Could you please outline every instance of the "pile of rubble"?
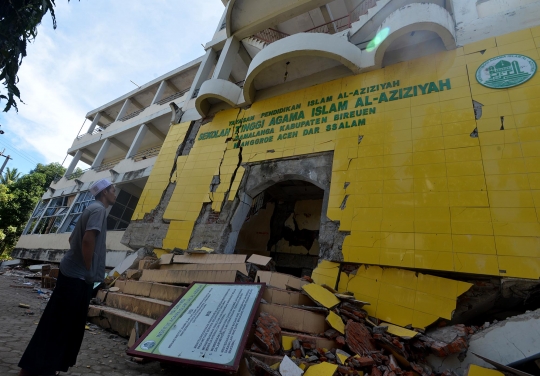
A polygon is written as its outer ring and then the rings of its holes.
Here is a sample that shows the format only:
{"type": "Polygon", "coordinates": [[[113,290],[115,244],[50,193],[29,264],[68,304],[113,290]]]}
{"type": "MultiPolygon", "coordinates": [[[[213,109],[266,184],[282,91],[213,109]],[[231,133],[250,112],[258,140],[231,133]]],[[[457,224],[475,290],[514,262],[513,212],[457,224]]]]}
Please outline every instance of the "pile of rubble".
{"type": "MultiPolygon", "coordinates": [[[[303,309],[324,314],[326,323],[331,327],[323,333],[296,333],[283,332],[278,319],[270,314],[262,312],[257,321],[253,342],[247,355],[250,370],[253,375],[278,375],[277,370],[281,362],[278,357],[287,357],[303,371],[315,365],[326,364],[334,366],[324,368],[326,371],[320,375],[359,375],[366,374],[378,376],[412,375],[417,374],[424,376],[435,374],[425,358],[431,354],[442,358],[452,354],[466,353],[470,336],[476,332],[477,328],[458,325],[451,327],[456,336],[448,343],[441,339],[434,339],[420,332],[382,322],[368,315],[362,307],[369,303],[356,300],[352,295],[347,293],[341,294],[329,287],[309,283],[302,286],[302,290],[313,302],[314,306],[302,306],[303,309]]],[[[448,375],[452,373],[442,373],[448,375]]]]}
{"type": "MultiPolygon", "coordinates": [[[[272,376],[318,376],[371,375],[377,376],[420,375],[468,376],[481,375],[485,369],[476,365],[494,368],[474,354],[487,355],[479,347],[485,348],[484,333],[492,328],[460,325],[445,325],[449,321],[440,320],[426,329],[400,326],[373,316],[369,301],[361,301],[334,278],[326,279],[331,286],[322,283],[320,276],[330,270],[315,270],[313,280],[309,277],[299,278],[274,271],[273,261],[269,257],[204,253],[166,254],[159,259],[138,253],[133,255],[110,273],[108,288],[100,290],[89,311],[89,321],[124,337],[130,337],[130,345],[161,317],[186,290],[186,286],[194,282],[235,283],[257,282],[267,284],[243,354],[239,375],[272,376]],[[340,292],[334,290],[339,284],[340,292]]],[[[508,358],[507,364],[521,358],[508,358]]]]}

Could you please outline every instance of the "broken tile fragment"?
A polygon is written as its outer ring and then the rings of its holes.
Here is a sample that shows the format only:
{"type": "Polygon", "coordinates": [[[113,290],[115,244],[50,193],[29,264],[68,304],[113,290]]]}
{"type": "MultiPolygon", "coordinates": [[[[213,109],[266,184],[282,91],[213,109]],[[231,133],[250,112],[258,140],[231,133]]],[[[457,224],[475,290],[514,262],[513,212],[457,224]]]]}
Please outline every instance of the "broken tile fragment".
{"type": "Polygon", "coordinates": [[[418,332],[404,328],[402,327],[387,323],[382,323],[381,326],[386,326],[387,328],[387,332],[396,336],[406,339],[414,338],[415,336],[419,334],[418,332]]]}
{"type": "Polygon", "coordinates": [[[296,337],[282,335],[282,344],[283,350],[288,351],[292,349],[293,347],[293,343],[296,339],[297,341],[296,337]]]}
{"type": "Polygon", "coordinates": [[[315,283],[320,285],[325,284],[333,288],[336,288],[336,284],[339,273],[340,264],[338,263],[325,260],[322,260],[317,267],[313,270],[312,274],[312,278],[315,283]]]}
{"type": "Polygon", "coordinates": [[[326,308],[330,309],[340,304],[340,300],[333,294],[323,287],[314,283],[312,284],[308,284],[301,287],[308,295],[312,299],[317,303],[326,308]]]}
{"type": "Polygon", "coordinates": [[[305,374],[305,376],[331,376],[334,374],[338,367],[338,365],[331,364],[327,362],[322,362],[322,363],[315,365],[310,366],[307,370],[305,374]]]}
{"type": "Polygon", "coordinates": [[[345,325],[342,320],[341,317],[332,311],[330,311],[328,316],[326,318],[326,322],[334,329],[338,332],[342,334],[345,334],[345,325]]]}
{"type": "Polygon", "coordinates": [[[351,355],[340,349],[337,349],[336,352],[336,356],[339,364],[344,365],[347,360],[347,359],[351,357],[351,355]]]}
{"type": "Polygon", "coordinates": [[[477,365],[471,364],[466,374],[464,375],[469,376],[502,376],[505,375],[501,372],[497,370],[490,369],[482,367],[477,365]]]}

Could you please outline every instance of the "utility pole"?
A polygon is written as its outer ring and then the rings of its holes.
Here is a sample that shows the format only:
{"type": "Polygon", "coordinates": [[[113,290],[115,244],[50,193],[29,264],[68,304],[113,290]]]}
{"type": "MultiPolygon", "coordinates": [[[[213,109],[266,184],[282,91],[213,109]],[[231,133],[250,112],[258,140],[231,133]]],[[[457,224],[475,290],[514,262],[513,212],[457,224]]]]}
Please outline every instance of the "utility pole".
{"type": "Polygon", "coordinates": [[[1,176],[5,167],[10,159],[12,159],[9,154],[6,156],[4,155],[5,149],[1,152],[0,151],[0,156],[4,156],[2,157],[6,158],[0,169],[0,176],[1,176]]]}

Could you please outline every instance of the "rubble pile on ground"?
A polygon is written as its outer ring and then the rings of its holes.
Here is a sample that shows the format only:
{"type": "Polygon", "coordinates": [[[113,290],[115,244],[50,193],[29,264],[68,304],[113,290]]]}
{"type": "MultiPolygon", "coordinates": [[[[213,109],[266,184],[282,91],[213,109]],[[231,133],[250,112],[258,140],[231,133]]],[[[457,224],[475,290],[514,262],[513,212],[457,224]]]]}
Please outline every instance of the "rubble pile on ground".
{"type": "MultiPolygon", "coordinates": [[[[294,333],[282,331],[278,324],[279,320],[268,313],[262,312],[256,323],[255,339],[246,354],[250,370],[258,376],[275,375],[283,358],[292,360],[301,370],[306,371],[311,367],[322,364],[336,365],[335,369],[327,367],[322,375],[372,375],[379,376],[411,375],[418,374],[424,376],[436,374],[428,364],[425,358],[431,354],[442,357],[467,351],[468,339],[478,329],[461,325],[452,326],[455,337],[448,343],[416,331],[382,322],[369,316],[362,307],[369,302],[358,301],[348,293],[340,294],[330,288],[310,283],[302,286],[302,290],[313,302],[314,306],[302,306],[306,312],[314,311],[325,319],[328,329],[321,333],[301,333],[297,330],[291,329],[294,333]],[[276,337],[280,335],[281,349],[276,337]]],[[[284,293],[293,294],[301,292],[285,291],[284,293]]],[[[276,287],[270,286],[269,290],[277,291],[276,287]]],[[[261,311],[265,310],[263,303],[261,311]]],[[[294,312],[300,316],[301,312],[294,312]]]]}
{"type": "Polygon", "coordinates": [[[89,321],[124,337],[130,337],[130,345],[162,316],[193,281],[219,283],[254,282],[266,284],[254,323],[246,345],[239,375],[312,376],[370,375],[374,376],[425,375],[463,376],[471,373],[465,367],[457,372],[457,364],[467,357],[467,364],[481,364],[469,350],[471,338],[481,333],[480,328],[461,325],[444,326],[445,321],[436,323],[425,330],[411,327],[401,327],[369,315],[366,309],[370,302],[357,300],[353,293],[334,289],[321,282],[320,276],[298,278],[290,275],[276,272],[270,258],[240,255],[186,253],[164,255],[160,259],[134,256],[113,272],[108,282],[110,287],[99,291],[89,310],[89,321]]]}

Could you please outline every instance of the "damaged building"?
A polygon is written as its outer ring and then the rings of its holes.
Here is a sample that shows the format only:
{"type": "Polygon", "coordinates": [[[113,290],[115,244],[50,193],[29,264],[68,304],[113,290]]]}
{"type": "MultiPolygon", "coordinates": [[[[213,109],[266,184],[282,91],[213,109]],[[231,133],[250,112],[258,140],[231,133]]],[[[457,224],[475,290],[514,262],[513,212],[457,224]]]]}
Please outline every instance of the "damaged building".
{"type": "Polygon", "coordinates": [[[143,248],[159,257],[171,253],[202,252],[273,257],[276,271],[299,277],[315,274],[313,279],[370,304],[363,307],[368,315],[399,326],[423,330],[442,318],[448,322],[481,325],[485,320],[502,319],[538,306],[540,293],[540,75],[535,74],[540,57],[540,5],[537,1],[467,0],[332,0],[268,1],[224,0],[224,13],[203,56],[87,114],[91,124],[67,152],[75,157],[63,177],[52,183],[31,218],[13,253],[16,257],[57,262],[65,250],[70,229],[86,202],[88,185],[102,177],[110,177],[120,193],[109,214],[108,267],[115,267],[127,253],[143,248]],[[76,178],[72,173],[80,160],[92,167],[76,178]]]}

